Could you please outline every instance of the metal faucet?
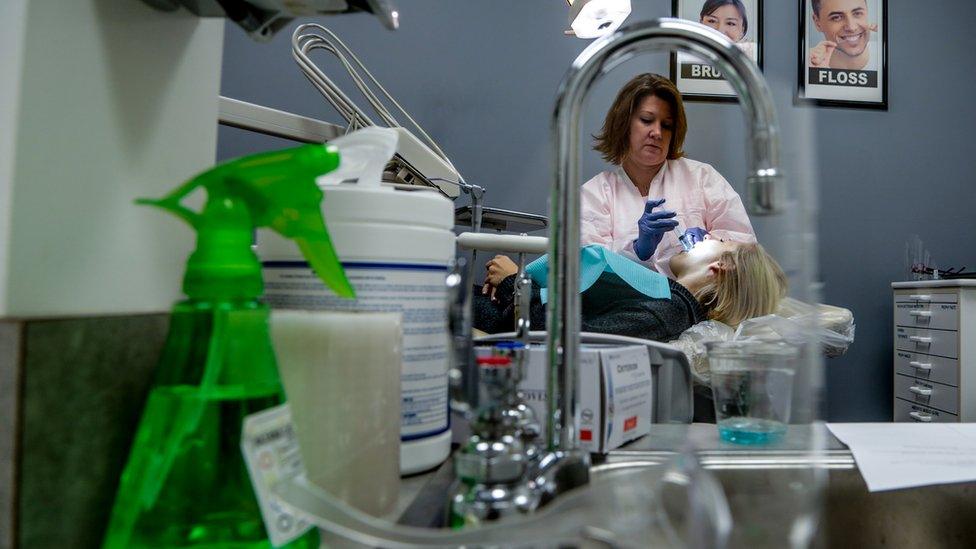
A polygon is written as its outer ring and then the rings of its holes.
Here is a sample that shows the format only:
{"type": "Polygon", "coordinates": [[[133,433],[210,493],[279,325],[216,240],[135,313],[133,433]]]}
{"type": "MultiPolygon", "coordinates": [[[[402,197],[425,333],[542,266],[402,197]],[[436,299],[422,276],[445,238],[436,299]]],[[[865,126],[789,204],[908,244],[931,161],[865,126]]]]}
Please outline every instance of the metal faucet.
{"type": "MultiPolygon", "coordinates": [[[[532,512],[560,494],[589,482],[589,454],[579,449],[575,431],[576,383],[579,352],[580,304],[579,287],[580,216],[579,207],[579,123],[583,101],[595,81],[613,67],[639,53],[662,49],[687,51],[715,64],[739,95],[750,124],[751,135],[747,201],[752,214],[767,215],[777,212],[781,205],[777,128],[771,95],[756,65],[723,34],[697,23],[671,18],[633,24],[591,44],[576,58],[560,87],[553,119],[556,147],[556,176],[550,203],[554,205],[550,215],[547,355],[549,399],[548,426],[544,452],[530,453],[535,438],[524,433],[513,407],[518,369],[507,367],[488,371],[482,380],[489,390],[487,402],[480,402],[472,438],[454,459],[460,479],[451,501],[452,516],[464,522],[498,519],[510,514],[532,512]]],[[[524,271],[524,258],[520,258],[517,336],[525,341],[528,335],[529,287],[524,271]]]]}
{"type": "Polygon", "coordinates": [[[782,203],[778,148],[779,136],[771,94],[756,64],[728,38],[714,29],[687,20],[665,18],[630,25],[594,42],[576,58],[560,86],[553,121],[556,149],[555,179],[550,200],[553,206],[550,214],[548,327],[547,342],[549,381],[549,406],[547,450],[555,455],[566,456],[573,466],[580,458],[575,430],[576,382],[578,364],[580,316],[579,270],[580,228],[579,126],[583,102],[596,80],[614,67],[640,53],[661,50],[679,50],[694,54],[716,66],[738,94],[747,118],[750,132],[749,172],[747,182],[747,202],[749,211],[757,216],[778,213],[782,203]]]}

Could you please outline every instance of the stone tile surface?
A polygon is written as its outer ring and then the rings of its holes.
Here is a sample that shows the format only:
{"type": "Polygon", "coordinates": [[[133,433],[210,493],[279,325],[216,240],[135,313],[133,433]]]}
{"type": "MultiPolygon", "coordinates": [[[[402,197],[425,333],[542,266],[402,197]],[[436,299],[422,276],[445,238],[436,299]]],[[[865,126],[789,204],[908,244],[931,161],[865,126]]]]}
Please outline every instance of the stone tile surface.
{"type": "Polygon", "coordinates": [[[99,547],[120,473],[124,464],[166,334],[168,314],[150,315],[29,321],[24,324],[22,367],[23,386],[18,539],[20,547],[99,547]]]}
{"type": "Polygon", "coordinates": [[[0,325],[0,549],[14,547],[15,530],[16,484],[16,466],[17,438],[19,419],[19,391],[22,323],[13,321],[2,321],[0,325]]]}

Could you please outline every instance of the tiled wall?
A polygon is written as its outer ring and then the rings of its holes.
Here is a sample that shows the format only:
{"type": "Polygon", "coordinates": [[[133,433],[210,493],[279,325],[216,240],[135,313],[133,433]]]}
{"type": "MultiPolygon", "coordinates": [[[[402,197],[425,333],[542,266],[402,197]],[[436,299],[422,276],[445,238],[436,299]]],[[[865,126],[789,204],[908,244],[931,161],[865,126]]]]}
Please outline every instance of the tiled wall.
{"type": "MultiPolygon", "coordinates": [[[[167,314],[0,323],[0,383],[19,377],[13,395],[20,394],[14,415],[0,414],[4,436],[0,437],[0,475],[13,462],[15,521],[0,522],[0,546],[37,547],[99,547],[116,487],[166,334],[167,314]],[[16,432],[15,460],[4,443],[7,433],[16,432]]],[[[0,409],[12,404],[10,387],[0,386],[0,409]]],[[[0,506],[8,495],[0,489],[0,506]]],[[[10,515],[0,507],[0,515],[10,515]]]]}
{"type": "Polygon", "coordinates": [[[18,323],[0,322],[0,548],[5,549],[14,546],[14,533],[16,498],[15,468],[19,418],[18,414],[20,361],[22,325],[18,323]]]}

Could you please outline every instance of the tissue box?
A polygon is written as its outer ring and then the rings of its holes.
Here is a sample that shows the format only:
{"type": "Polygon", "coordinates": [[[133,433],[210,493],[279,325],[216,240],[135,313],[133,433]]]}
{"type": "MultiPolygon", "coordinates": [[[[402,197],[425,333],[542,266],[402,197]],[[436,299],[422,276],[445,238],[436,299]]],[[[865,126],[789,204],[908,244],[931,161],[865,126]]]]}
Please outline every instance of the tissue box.
{"type": "MultiPolygon", "coordinates": [[[[623,346],[583,345],[580,350],[579,377],[577,381],[578,404],[577,409],[578,441],[582,449],[596,453],[606,453],[649,432],[652,413],[652,382],[650,362],[646,346],[641,345],[623,346]]],[[[545,420],[548,414],[548,392],[546,382],[546,352],[544,346],[533,346],[530,351],[522,381],[519,386],[527,403],[540,419],[544,436],[547,427],[545,420]]]]}

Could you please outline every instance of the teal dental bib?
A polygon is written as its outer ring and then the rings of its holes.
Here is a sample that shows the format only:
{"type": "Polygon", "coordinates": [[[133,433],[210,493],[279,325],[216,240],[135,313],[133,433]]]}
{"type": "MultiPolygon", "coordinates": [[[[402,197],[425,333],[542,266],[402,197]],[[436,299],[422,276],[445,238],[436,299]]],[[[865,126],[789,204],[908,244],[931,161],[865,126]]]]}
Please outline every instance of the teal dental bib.
{"type": "MultiPolygon", "coordinates": [[[[604,272],[612,272],[637,291],[652,298],[671,298],[668,278],[598,244],[592,244],[580,248],[580,292],[585,291],[595,283],[604,272]]],[[[548,293],[547,287],[548,279],[548,255],[544,255],[526,266],[526,272],[540,289],[542,303],[547,303],[548,293]]]]}

